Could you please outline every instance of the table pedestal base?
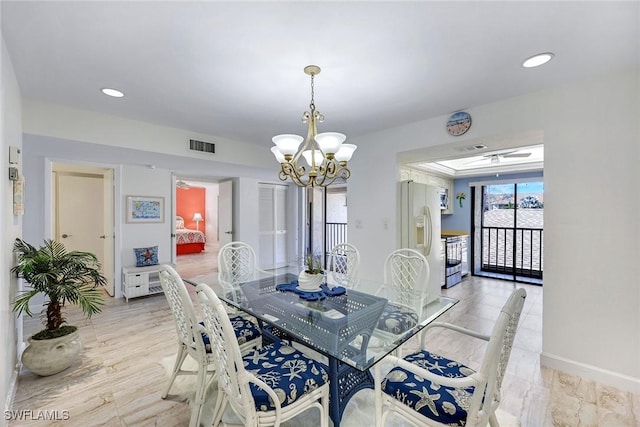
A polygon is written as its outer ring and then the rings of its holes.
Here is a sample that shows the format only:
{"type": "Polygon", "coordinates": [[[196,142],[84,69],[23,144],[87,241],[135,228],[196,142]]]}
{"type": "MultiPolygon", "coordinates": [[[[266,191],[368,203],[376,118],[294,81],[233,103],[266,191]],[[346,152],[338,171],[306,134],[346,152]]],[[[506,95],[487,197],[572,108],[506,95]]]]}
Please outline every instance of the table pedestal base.
{"type": "Polygon", "coordinates": [[[329,357],[329,375],[330,383],[329,388],[330,410],[330,417],[333,422],[333,427],[339,427],[344,410],[349,400],[359,391],[366,388],[374,388],[374,382],[372,374],[369,370],[361,371],[339,361],[333,357],[329,357]]]}

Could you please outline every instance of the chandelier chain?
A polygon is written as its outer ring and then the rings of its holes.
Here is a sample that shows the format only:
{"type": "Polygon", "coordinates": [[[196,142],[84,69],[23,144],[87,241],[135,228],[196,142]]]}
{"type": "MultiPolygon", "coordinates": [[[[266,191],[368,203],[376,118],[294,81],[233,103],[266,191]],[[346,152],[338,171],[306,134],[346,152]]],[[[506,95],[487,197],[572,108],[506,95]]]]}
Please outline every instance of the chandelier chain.
{"type": "Polygon", "coordinates": [[[313,111],[315,111],[314,94],[314,74],[311,74],[311,101],[309,106],[313,115],[313,111]]]}

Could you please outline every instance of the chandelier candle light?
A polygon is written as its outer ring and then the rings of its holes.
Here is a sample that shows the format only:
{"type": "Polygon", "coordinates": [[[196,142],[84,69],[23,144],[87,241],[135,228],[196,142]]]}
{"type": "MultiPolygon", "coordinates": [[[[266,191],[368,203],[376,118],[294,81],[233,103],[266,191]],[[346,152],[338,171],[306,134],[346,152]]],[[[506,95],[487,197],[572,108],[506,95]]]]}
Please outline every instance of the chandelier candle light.
{"type": "Polygon", "coordinates": [[[271,150],[281,165],[279,177],[283,182],[289,178],[297,185],[301,187],[330,186],[337,178],[348,179],[350,175],[347,163],[358,146],[351,144],[343,144],[346,138],[344,134],[333,132],[317,133],[317,122],[323,122],[324,116],[315,109],[314,98],[314,76],[320,73],[320,68],[314,65],[310,65],[304,68],[304,72],[311,77],[311,100],[308,111],[303,113],[302,122],[308,124],[308,132],[305,140],[302,136],[291,134],[276,135],[272,139],[275,145],[271,150]]]}

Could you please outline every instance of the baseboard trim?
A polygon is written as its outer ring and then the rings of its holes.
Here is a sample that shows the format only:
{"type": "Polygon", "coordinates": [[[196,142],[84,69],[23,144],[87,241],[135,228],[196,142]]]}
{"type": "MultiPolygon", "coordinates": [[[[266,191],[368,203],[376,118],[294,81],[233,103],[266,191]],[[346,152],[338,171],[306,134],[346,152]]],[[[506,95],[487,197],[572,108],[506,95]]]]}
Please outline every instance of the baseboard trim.
{"type": "MultiPolygon", "coordinates": [[[[13,408],[13,404],[15,396],[17,389],[18,375],[20,367],[19,362],[14,368],[11,374],[11,378],[8,389],[5,404],[5,411],[9,411],[13,408]]],[[[0,425],[4,427],[8,426],[8,421],[6,416],[4,416],[0,425]]]]}
{"type": "Polygon", "coordinates": [[[541,365],[554,369],[601,383],[612,386],[619,389],[637,394],[640,394],[640,378],[634,377],[600,368],[561,357],[550,353],[542,352],[540,355],[540,361],[541,365]]]}

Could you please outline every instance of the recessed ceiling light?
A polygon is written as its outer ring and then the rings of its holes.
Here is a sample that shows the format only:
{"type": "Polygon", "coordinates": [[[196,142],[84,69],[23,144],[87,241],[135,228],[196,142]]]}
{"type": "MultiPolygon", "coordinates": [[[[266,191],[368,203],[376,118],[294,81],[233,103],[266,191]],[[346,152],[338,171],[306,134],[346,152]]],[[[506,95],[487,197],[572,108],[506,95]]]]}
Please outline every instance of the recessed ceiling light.
{"type": "Polygon", "coordinates": [[[106,95],[113,97],[119,98],[124,97],[124,93],[118,90],[111,88],[102,88],[101,91],[106,95]]]}
{"type": "Polygon", "coordinates": [[[543,52],[545,53],[540,53],[530,57],[525,60],[522,65],[526,68],[530,68],[539,66],[544,64],[550,61],[554,56],[554,54],[550,52],[543,52]]]}

